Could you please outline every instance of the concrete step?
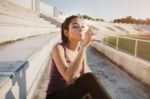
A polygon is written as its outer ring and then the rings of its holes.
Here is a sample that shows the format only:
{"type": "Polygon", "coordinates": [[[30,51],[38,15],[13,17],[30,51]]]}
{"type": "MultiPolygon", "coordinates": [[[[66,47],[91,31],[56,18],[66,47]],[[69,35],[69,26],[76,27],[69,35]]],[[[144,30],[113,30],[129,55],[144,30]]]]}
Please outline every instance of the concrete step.
{"type": "Polygon", "coordinates": [[[48,17],[42,14],[40,14],[40,17],[45,20],[52,23],[53,24],[58,25],[56,26],[61,27],[61,24],[63,21],[59,19],[52,16],[50,16],[48,17]]]}
{"type": "MultiPolygon", "coordinates": [[[[21,13],[14,13],[13,11],[9,11],[5,10],[3,8],[2,9],[0,5],[0,15],[6,17],[11,17],[16,19],[25,20],[31,22],[39,23],[40,24],[44,24],[48,25],[49,23],[50,22],[45,21],[39,17],[38,16],[34,17],[25,16],[20,14],[21,13]]],[[[6,18],[5,19],[6,21],[6,18]]]]}
{"type": "Polygon", "coordinates": [[[50,22],[46,21],[38,16],[34,11],[28,9],[13,3],[8,0],[0,0],[0,43],[8,42],[9,41],[13,41],[18,39],[22,39],[28,37],[42,34],[46,34],[47,33],[60,31],[57,27],[56,29],[56,25],[51,24],[50,22]]]}
{"type": "Polygon", "coordinates": [[[21,15],[21,13],[27,15],[29,16],[27,17],[34,17],[32,16],[36,17],[38,15],[36,14],[35,14],[32,10],[21,6],[8,1],[9,0],[1,0],[0,3],[0,5],[6,8],[8,9],[6,10],[12,11],[16,11],[16,13],[20,12],[21,15]]]}
{"type": "Polygon", "coordinates": [[[1,44],[0,47],[0,85],[4,85],[4,86],[0,87],[0,91],[3,90],[0,96],[1,99],[4,99],[3,96],[6,99],[11,99],[12,97],[15,99],[23,98],[26,99],[30,99],[39,80],[43,71],[49,60],[51,49],[56,42],[60,39],[60,37],[58,33],[52,33],[54,34],[49,34],[32,37],[21,40],[15,42],[11,42],[6,44],[1,44]],[[8,82],[5,84],[3,83],[8,82]],[[10,85],[8,86],[6,86],[6,85],[10,85]]]}
{"type": "Polygon", "coordinates": [[[32,36],[43,34],[54,32],[58,32],[59,30],[60,29],[56,28],[56,25],[51,24],[43,19],[37,16],[33,11],[21,8],[23,9],[21,11],[16,10],[20,8],[20,6],[15,5],[11,3],[7,2],[7,0],[6,1],[0,4],[0,43],[9,42],[7,41],[12,41],[16,40],[21,39],[32,36]],[[34,15],[32,17],[27,15],[29,14],[28,13],[33,13],[30,15],[34,15]],[[25,10],[30,11],[27,13],[24,13],[25,10]],[[15,9],[11,9],[12,6],[15,9]],[[10,7],[7,7],[8,6],[10,7]]]}
{"type": "Polygon", "coordinates": [[[46,97],[46,91],[48,87],[49,80],[50,74],[49,76],[50,72],[51,64],[51,60],[50,60],[44,71],[40,80],[36,88],[34,93],[33,94],[31,99],[45,99],[46,97]]]}
{"type": "Polygon", "coordinates": [[[119,66],[121,68],[122,68],[128,73],[146,85],[149,85],[150,87],[150,77],[149,79],[150,71],[150,63],[146,61],[140,59],[120,51],[113,48],[104,44],[96,42],[94,42],[93,41],[92,46],[95,48],[106,56],[119,66]]]}
{"type": "Polygon", "coordinates": [[[7,24],[12,24],[16,25],[14,24],[18,25],[22,25],[27,26],[34,27],[38,26],[36,27],[49,27],[47,28],[52,27],[50,28],[56,27],[56,25],[48,23],[47,21],[46,25],[44,21],[43,24],[41,21],[40,23],[28,20],[26,20],[22,19],[9,16],[1,15],[0,16],[0,25],[7,24]]]}
{"type": "Polygon", "coordinates": [[[22,18],[32,20],[30,19],[41,22],[45,22],[46,25],[48,22],[43,20],[42,18],[39,18],[39,15],[35,14],[36,13],[31,10],[18,5],[14,4],[10,2],[7,1],[9,0],[3,0],[5,1],[1,1],[0,4],[0,12],[4,14],[7,14],[8,16],[8,12],[10,16],[11,15],[12,17],[12,15],[16,17],[21,17],[22,18]]]}
{"type": "Polygon", "coordinates": [[[1,99],[5,99],[5,93],[6,93],[11,89],[12,83],[12,82],[9,76],[8,75],[4,76],[5,75],[1,76],[0,77],[0,93],[1,91],[0,96],[1,99]]]}
{"type": "Polygon", "coordinates": [[[50,33],[55,32],[57,32],[61,30],[58,28],[40,28],[34,27],[36,28],[32,27],[23,27],[17,26],[13,25],[15,26],[0,26],[0,43],[2,43],[10,41],[14,41],[20,39],[22,39],[28,37],[37,35],[50,33]]]}
{"type": "Polygon", "coordinates": [[[50,26],[51,25],[52,27],[52,24],[48,23],[47,21],[46,25],[44,21],[42,22],[40,22],[36,21],[38,22],[35,21],[27,20],[20,18],[18,18],[10,16],[4,15],[0,15],[0,23],[8,23],[19,24],[33,26],[50,26]]]}
{"type": "MultiPolygon", "coordinates": [[[[97,50],[98,46],[96,49],[91,47],[90,46],[87,50],[87,58],[88,64],[95,75],[96,75],[103,85],[112,98],[113,99],[150,99],[150,86],[146,86],[146,85],[140,82],[132,76],[130,75],[126,72],[118,65],[113,62],[104,55],[103,56],[103,52],[99,52],[99,50],[97,50]]],[[[105,49],[104,51],[107,53],[110,53],[110,51],[105,49]]],[[[130,68],[134,67],[132,66],[134,65],[129,65],[130,68]]],[[[125,62],[123,61],[122,63],[126,64],[126,60],[125,62]]],[[[121,60],[118,58],[114,58],[116,59],[121,60]]],[[[93,47],[93,44],[92,45],[93,47]]],[[[140,73],[140,70],[139,71],[140,73]]],[[[142,72],[141,73],[142,75],[142,72]]]]}

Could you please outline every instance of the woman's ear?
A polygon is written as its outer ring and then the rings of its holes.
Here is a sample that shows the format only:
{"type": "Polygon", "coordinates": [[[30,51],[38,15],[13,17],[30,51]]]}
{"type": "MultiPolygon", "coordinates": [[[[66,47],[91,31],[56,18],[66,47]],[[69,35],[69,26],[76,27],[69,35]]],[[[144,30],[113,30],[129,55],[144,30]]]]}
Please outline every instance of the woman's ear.
{"type": "Polygon", "coordinates": [[[68,36],[68,31],[66,30],[64,30],[64,34],[67,38],[68,36]]]}

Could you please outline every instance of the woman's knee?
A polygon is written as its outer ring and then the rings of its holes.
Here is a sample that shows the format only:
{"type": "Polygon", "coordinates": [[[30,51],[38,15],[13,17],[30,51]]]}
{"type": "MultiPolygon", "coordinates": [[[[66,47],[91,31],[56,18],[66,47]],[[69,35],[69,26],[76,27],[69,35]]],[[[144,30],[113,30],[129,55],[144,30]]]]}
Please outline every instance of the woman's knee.
{"type": "Polygon", "coordinates": [[[96,76],[92,73],[86,73],[82,75],[76,80],[76,83],[80,82],[84,82],[89,84],[92,83],[99,83],[99,81],[96,76]]]}

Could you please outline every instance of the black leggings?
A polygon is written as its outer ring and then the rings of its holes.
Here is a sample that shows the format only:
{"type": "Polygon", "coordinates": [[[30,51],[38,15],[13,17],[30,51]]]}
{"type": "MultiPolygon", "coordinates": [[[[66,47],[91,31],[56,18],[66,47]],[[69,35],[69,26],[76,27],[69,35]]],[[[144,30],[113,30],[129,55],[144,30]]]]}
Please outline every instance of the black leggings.
{"type": "Polygon", "coordinates": [[[102,85],[95,76],[91,73],[87,73],[82,75],[75,81],[75,83],[73,84],[68,86],[68,87],[61,90],[53,93],[51,94],[47,94],[46,99],[81,99],[86,93],[90,93],[90,94],[92,97],[92,99],[111,99],[109,94],[106,91],[102,85]]]}

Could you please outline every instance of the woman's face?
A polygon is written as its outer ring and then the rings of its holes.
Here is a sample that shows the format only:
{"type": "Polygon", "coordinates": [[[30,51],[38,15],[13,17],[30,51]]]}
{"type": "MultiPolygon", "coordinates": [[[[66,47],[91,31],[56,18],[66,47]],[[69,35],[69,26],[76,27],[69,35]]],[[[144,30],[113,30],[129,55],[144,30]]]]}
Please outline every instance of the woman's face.
{"type": "Polygon", "coordinates": [[[82,34],[81,33],[84,27],[83,24],[82,20],[79,18],[74,18],[69,25],[68,36],[69,40],[71,40],[79,42],[82,38],[82,34]]]}

